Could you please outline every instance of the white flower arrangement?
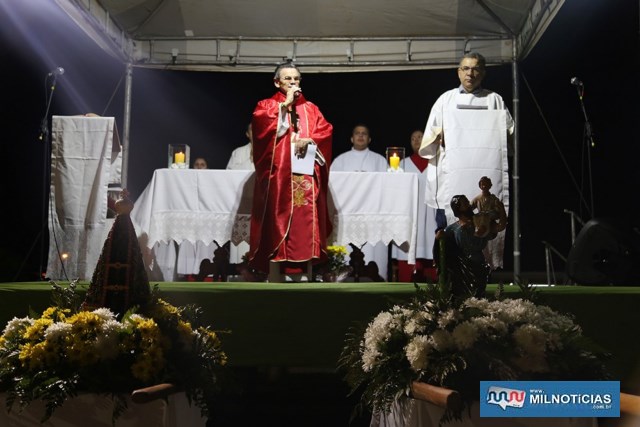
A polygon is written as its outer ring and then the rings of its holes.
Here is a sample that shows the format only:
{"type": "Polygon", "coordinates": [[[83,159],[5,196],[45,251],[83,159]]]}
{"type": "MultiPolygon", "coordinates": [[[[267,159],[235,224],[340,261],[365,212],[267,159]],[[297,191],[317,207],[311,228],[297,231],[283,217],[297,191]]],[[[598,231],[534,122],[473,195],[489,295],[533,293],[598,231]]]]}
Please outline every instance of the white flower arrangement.
{"type": "MultiPolygon", "coordinates": [[[[594,380],[608,377],[598,349],[583,336],[580,328],[570,317],[524,299],[487,300],[473,297],[461,300],[450,299],[436,285],[423,289],[417,287],[417,296],[409,303],[380,313],[360,332],[356,331],[349,335],[341,359],[341,365],[353,390],[362,391],[362,403],[375,411],[387,410],[394,401],[408,394],[413,381],[421,381],[459,391],[467,403],[478,398],[479,380],[594,380]]],[[[448,413],[446,419],[460,415],[448,413]]]]}

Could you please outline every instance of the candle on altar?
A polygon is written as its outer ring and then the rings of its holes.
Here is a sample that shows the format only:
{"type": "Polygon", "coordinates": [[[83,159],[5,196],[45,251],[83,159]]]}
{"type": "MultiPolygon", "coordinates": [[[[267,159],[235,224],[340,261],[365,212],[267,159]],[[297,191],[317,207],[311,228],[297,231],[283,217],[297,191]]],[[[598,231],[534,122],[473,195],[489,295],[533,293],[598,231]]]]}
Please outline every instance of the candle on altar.
{"type": "Polygon", "coordinates": [[[398,157],[397,153],[393,153],[393,155],[389,157],[389,163],[391,168],[395,170],[397,170],[399,166],[400,160],[399,155],[398,157]]]}
{"type": "Polygon", "coordinates": [[[185,153],[181,152],[177,152],[176,154],[175,152],[175,163],[185,163],[185,153]]]}

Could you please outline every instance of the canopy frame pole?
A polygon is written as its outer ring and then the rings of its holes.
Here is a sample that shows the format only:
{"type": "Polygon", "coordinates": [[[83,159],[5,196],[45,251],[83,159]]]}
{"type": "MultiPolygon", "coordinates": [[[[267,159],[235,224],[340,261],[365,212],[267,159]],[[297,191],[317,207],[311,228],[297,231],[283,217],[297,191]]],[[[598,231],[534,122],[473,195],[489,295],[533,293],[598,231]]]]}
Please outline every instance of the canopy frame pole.
{"type": "Polygon", "coordinates": [[[517,48],[517,39],[514,35],[513,40],[512,78],[513,94],[513,116],[514,122],[513,141],[512,182],[512,205],[511,219],[513,226],[513,268],[514,280],[516,283],[520,280],[521,274],[521,253],[520,210],[519,171],[519,156],[520,154],[519,145],[519,78],[517,48]]]}
{"type": "Polygon", "coordinates": [[[132,104],[132,74],[133,66],[129,61],[126,66],[125,92],[124,101],[123,123],[122,157],[121,187],[126,190],[128,183],[128,169],[129,157],[130,135],[131,103],[132,104]]]}

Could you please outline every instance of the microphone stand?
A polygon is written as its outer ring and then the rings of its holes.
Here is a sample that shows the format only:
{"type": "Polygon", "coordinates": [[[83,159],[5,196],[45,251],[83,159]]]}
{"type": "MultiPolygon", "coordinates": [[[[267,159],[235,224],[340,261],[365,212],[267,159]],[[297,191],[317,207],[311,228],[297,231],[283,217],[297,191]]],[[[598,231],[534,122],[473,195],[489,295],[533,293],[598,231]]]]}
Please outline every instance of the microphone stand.
{"type": "Polygon", "coordinates": [[[593,185],[591,159],[591,149],[595,147],[595,142],[593,136],[592,128],[587,113],[583,99],[584,91],[584,86],[582,85],[575,85],[584,119],[583,143],[585,143],[587,155],[587,170],[589,182],[590,198],[590,208],[591,218],[595,218],[594,202],[593,185]]]}
{"type": "Polygon", "coordinates": [[[39,272],[41,280],[43,279],[45,252],[44,254],[45,231],[48,220],[48,209],[49,201],[51,165],[50,166],[51,152],[51,136],[49,130],[48,117],[57,81],[57,74],[54,73],[50,75],[53,77],[51,84],[47,86],[47,79],[49,75],[45,78],[45,87],[49,89],[46,95],[46,109],[41,122],[39,140],[43,142],[43,165],[42,202],[42,227],[40,233],[40,240],[41,244],[40,251],[40,259],[39,272]]]}

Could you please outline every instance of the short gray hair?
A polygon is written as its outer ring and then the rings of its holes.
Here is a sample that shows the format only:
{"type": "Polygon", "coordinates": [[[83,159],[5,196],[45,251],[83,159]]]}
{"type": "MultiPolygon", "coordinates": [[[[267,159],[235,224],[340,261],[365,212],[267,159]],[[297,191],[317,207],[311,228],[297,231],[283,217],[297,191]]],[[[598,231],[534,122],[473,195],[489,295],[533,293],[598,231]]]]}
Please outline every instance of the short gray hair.
{"type": "Polygon", "coordinates": [[[464,59],[473,59],[477,60],[478,64],[482,69],[486,68],[486,61],[485,57],[481,54],[477,52],[473,51],[464,54],[460,61],[460,62],[464,59]]]}
{"type": "Polygon", "coordinates": [[[293,63],[291,62],[287,62],[281,64],[276,67],[274,75],[274,79],[276,80],[280,79],[279,74],[282,69],[286,69],[288,68],[297,70],[301,75],[299,68],[293,63]]]}

